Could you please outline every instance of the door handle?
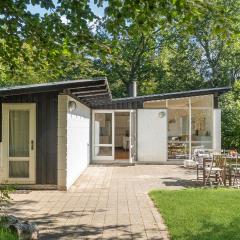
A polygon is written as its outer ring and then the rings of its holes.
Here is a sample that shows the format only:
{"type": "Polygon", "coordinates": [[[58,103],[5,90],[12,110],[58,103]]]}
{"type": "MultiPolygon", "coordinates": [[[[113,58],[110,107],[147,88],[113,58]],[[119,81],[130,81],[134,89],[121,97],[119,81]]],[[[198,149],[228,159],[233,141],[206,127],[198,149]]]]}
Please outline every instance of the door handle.
{"type": "Polygon", "coordinates": [[[31,140],[31,150],[34,150],[34,142],[35,141],[31,140]]]}

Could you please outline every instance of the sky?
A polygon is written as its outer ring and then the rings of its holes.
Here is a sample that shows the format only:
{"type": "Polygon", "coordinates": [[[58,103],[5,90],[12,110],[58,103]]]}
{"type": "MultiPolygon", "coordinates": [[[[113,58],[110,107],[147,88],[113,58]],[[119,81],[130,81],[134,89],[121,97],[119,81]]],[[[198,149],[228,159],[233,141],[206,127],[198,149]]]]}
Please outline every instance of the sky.
{"type": "MultiPolygon", "coordinates": [[[[28,5],[28,10],[34,14],[39,13],[41,17],[42,16],[47,12],[47,10],[42,8],[38,5],[32,6],[34,5],[28,5]]],[[[94,4],[94,0],[90,0],[90,6],[94,14],[100,17],[103,17],[104,13],[104,7],[99,8],[94,4]]],[[[53,1],[56,5],[57,1],[57,0],[53,0],[53,1]]],[[[106,5],[106,1],[104,5],[105,7],[106,5]]]]}

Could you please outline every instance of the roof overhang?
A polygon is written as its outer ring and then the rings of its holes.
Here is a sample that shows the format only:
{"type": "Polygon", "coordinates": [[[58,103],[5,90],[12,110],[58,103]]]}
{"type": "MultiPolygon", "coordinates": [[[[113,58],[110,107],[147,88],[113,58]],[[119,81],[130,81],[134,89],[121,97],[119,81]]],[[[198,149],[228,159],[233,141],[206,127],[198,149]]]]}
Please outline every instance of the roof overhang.
{"type": "Polygon", "coordinates": [[[105,78],[92,78],[94,79],[89,79],[73,80],[65,81],[50,83],[46,83],[29,85],[15,86],[0,88],[0,97],[4,97],[8,96],[28,94],[34,94],[46,92],[57,92],[60,94],[67,94],[73,97],[83,103],[91,107],[94,104],[98,101],[103,102],[101,101],[111,102],[112,98],[107,79],[105,78]]]}
{"type": "Polygon", "coordinates": [[[133,108],[133,106],[141,108],[144,102],[158,100],[179,98],[195,96],[214,94],[216,97],[230,90],[232,87],[227,87],[195,90],[178,92],[158,94],[149,95],[133,97],[129,97],[116,99],[112,99],[111,92],[107,80],[104,76],[99,78],[87,79],[76,80],[72,80],[50,83],[35,84],[29,85],[15,86],[0,88],[0,97],[4,97],[16,95],[30,94],[34,94],[46,92],[57,92],[60,94],[67,94],[79,101],[92,108],[133,108]]]}

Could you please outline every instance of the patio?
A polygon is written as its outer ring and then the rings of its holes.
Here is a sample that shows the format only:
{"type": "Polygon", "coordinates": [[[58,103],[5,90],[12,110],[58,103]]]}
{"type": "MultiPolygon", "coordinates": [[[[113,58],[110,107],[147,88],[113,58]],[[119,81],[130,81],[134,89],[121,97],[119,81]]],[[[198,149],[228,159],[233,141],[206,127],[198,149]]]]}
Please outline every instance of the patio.
{"type": "Polygon", "coordinates": [[[150,190],[160,188],[179,189],[195,185],[196,173],[192,170],[187,170],[175,165],[136,165],[134,166],[90,166],[79,178],[72,188],[68,192],[54,191],[21,191],[13,195],[14,200],[8,212],[17,216],[36,222],[40,228],[40,233],[41,239],[117,239],[168,239],[166,229],[160,216],[150,200],[147,194],[150,190]]]}

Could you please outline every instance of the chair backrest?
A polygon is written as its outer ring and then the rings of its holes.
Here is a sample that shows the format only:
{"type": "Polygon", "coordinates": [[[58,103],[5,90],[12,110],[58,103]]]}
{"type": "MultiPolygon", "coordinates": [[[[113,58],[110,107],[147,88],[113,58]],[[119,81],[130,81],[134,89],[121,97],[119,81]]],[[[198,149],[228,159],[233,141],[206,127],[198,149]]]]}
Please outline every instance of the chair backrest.
{"type": "Polygon", "coordinates": [[[232,157],[231,154],[229,157],[228,155],[227,162],[227,163],[231,165],[233,169],[236,168],[234,169],[238,169],[240,163],[239,162],[240,159],[238,155],[236,157],[232,157]]]}
{"type": "Polygon", "coordinates": [[[218,167],[222,168],[226,166],[226,157],[227,156],[218,154],[216,155],[217,154],[213,155],[213,161],[216,167],[218,167]]]}

